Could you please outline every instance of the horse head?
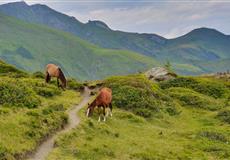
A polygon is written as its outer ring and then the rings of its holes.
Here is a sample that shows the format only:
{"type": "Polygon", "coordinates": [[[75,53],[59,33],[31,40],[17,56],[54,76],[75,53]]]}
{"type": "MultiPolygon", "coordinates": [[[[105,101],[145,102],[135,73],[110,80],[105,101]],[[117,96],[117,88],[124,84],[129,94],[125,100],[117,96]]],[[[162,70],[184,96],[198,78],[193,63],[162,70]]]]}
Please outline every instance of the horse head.
{"type": "Polygon", "coordinates": [[[94,100],[90,105],[88,102],[88,108],[87,109],[86,116],[89,117],[93,115],[93,112],[96,105],[96,100],[94,100]]]}
{"type": "Polygon", "coordinates": [[[59,77],[61,81],[61,87],[62,89],[66,88],[67,84],[67,81],[64,75],[64,74],[60,68],[59,69],[59,77]]]}

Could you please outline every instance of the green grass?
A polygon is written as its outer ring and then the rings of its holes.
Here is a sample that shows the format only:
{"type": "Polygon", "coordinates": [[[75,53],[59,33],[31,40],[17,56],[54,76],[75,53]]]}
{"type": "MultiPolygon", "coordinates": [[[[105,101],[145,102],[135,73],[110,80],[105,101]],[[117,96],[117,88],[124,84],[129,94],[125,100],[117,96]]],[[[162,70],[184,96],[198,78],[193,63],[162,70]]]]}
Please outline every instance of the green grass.
{"type": "Polygon", "coordinates": [[[19,68],[26,70],[30,72],[40,71],[44,72],[45,66],[49,63],[54,63],[60,66],[63,70],[66,76],[76,78],[81,80],[92,79],[101,79],[111,75],[127,74],[145,70],[159,64],[152,58],[141,55],[137,53],[125,50],[105,49],[99,47],[91,44],[73,35],[47,27],[40,25],[31,24],[0,14],[0,32],[2,33],[0,36],[1,41],[0,46],[0,58],[3,59],[9,63],[15,65],[19,68]]]}
{"type": "Polygon", "coordinates": [[[172,87],[181,87],[193,89],[195,91],[212,97],[217,98],[225,98],[229,96],[230,95],[230,91],[228,87],[226,85],[228,84],[222,83],[218,80],[212,78],[194,77],[178,77],[178,78],[167,81],[160,84],[161,88],[164,89],[172,87]]]}
{"type": "Polygon", "coordinates": [[[211,110],[216,110],[220,109],[224,106],[223,102],[220,101],[215,99],[215,98],[204,95],[194,91],[190,89],[179,87],[173,87],[169,89],[168,88],[169,95],[174,98],[179,100],[183,106],[188,106],[193,107],[206,109],[211,110]]]}
{"type": "MultiPolygon", "coordinates": [[[[56,11],[44,5],[29,6],[23,3],[17,3],[0,6],[0,10],[4,13],[29,22],[41,24],[64,31],[68,32],[101,47],[105,48],[130,50],[153,58],[163,63],[168,60],[173,63],[176,70],[178,74],[193,75],[197,75],[203,73],[217,72],[229,69],[230,65],[229,48],[230,44],[229,35],[225,35],[217,30],[209,28],[197,28],[186,34],[177,38],[171,39],[165,39],[165,38],[155,34],[142,34],[111,30],[104,22],[98,21],[90,21],[87,23],[83,23],[69,16],[56,11]]],[[[19,51],[20,55],[29,58],[33,57],[20,47],[19,51]]]]}
{"type": "MultiPolygon", "coordinates": [[[[8,66],[13,73],[8,76],[5,74],[0,76],[0,97],[1,95],[0,104],[0,159],[23,159],[28,153],[32,152],[43,139],[67,123],[68,119],[66,112],[72,105],[79,103],[82,98],[80,95],[80,93],[73,90],[69,90],[63,91],[57,88],[57,86],[52,84],[45,84],[44,79],[38,78],[33,78],[33,76],[28,74],[26,77],[17,76],[24,72],[18,70],[12,66],[8,66]],[[12,74],[15,77],[11,77],[12,74]]],[[[8,65],[3,63],[0,66],[0,67],[8,65]]]]}
{"type": "MultiPolygon", "coordinates": [[[[109,117],[106,122],[97,122],[98,116],[96,112],[92,118],[88,118],[84,115],[86,109],[82,109],[80,113],[81,119],[80,126],[68,133],[62,135],[56,139],[56,146],[46,159],[50,160],[67,159],[88,159],[97,160],[102,159],[152,160],[156,159],[160,160],[167,159],[198,159],[211,160],[228,159],[230,155],[230,148],[229,143],[230,139],[229,118],[229,106],[225,104],[226,96],[217,96],[220,98],[214,98],[213,95],[220,95],[215,93],[211,95],[208,91],[213,87],[222,89],[226,92],[227,86],[222,86],[223,82],[210,78],[211,84],[202,83],[202,90],[199,92],[192,90],[187,83],[191,84],[193,82],[189,76],[187,81],[182,80],[175,81],[182,85],[176,88],[171,81],[163,84],[158,84],[150,82],[141,75],[132,75],[127,76],[112,77],[105,80],[105,86],[110,86],[113,90],[113,103],[115,107],[113,117],[109,117]],[[136,112],[136,108],[144,109],[152,113],[150,117],[141,115],[136,112]],[[151,108],[147,107],[146,103],[152,105],[148,98],[155,102],[159,102],[160,105],[155,106],[159,111],[157,112],[151,108]],[[170,114],[163,109],[168,106],[170,109],[176,107],[176,114],[170,114]],[[143,102],[140,97],[143,97],[147,102],[142,105],[138,101],[143,102]],[[168,103],[173,105],[169,107],[168,103]]],[[[197,77],[199,82],[205,79],[197,77]]],[[[210,91],[216,91],[215,89],[210,91]]]]}
{"type": "MultiPolygon", "coordinates": [[[[228,159],[230,155],[230,148],[229,143],[230,139],[229,82],[224,79],[217,79],[213,77],[179,77],[175,79],[160,83],[155,83],[147,79],[143,74],[125,76],[115,76],[108,78],[103,81],[87,82],[93,87],[99,84],[109,87],[113,90],[113,117],[109,117],[106,122],[97,122],[98,116],[96,109],[92,118],[86,118],[85,113],[86,107],[79,112],[81,119],[80,125],[74,129],[57,137],[54,150],[49,155],[47,159],[53,160],[66,159],[93,159],[91,160],[104,159],[150,160],[157,159],[202,159],[206,160],[228,159]]],[[[67,123],[68,119],[66,112],[73,104],[79,103],[82,98],[76,90],[84,86],[77,81],[72,79],[68,80],[70,85],[69,90],[63,91],[57,88],[54,80],[49,84],[44,83],[43,74],[37,73],[32,75],[26,74],[21,75],[21,71],[16,69],[12,66],[7,67],[12,67],[12,74],[2,74],[0,82],[1,86],[0,95],[2,94],[0,109],[0,159],[23,159],[28,153],[32,152],[43,139],[57,130],[67,123]]],[[[8,66],[4,62],[2,66],[8,66]]]]}
{"type": "Polygon", "coordinates": [[[0,136],[1,141],[0,144],[0,158],[3,159],[7,157],[13,157],[17,159],[20,157],[22,158],[29,152],[33,151],[42,139],[47,136],[51,134],[56,130],[66,123],[67,123],[68,118],[64,111],[74,104],[78,103],[81,99],[78,94],[72,91],[66,91],[61,97],[57,96],[53,97],[52,100],[48,100],[44,99],[42,100],[43,104],[38,107],[40,108],[32,109],[23,108],[17,109],[11,109],[7,107],[0,107],[0,123],[1,121],[0,128],[1,131],[0,136]]]}
{"type": "Polygon", "coordinates": [[[59,137],[56,141],[56,146],[47,159],[51,160],[66,159],[90,159],[94,160],[105,159],[132,159],[136,160],[169,159],[225,159],[229,157],[230,153],[230,148],[228,144],[230,136],[230,131],[227,125],[220,125],[220,122],[214,119],[209,111],[207,112],[200,111],[184,108],[179,116],[175,117],[168,117],[165,119],[158,119],[151,121],[146,120],[129,112],[117,109],[114,112],[114,116],[104,123],[97,123],[97,116],[92,119],[87,119],[85,116],[85,110],[82,110],[81,114],[82,120],[81,125],[72,131],[59,137]]]}
{"type": "Polygon", "coordinates": [[[171,97],[164,93],[164,91],[160,89],[158,85],[150,81],[143,75],[131,75],[129,76],[122,76],[112,77],[105,80],[105,86],[106,86],[112,89],[113,93],[113,104],[116,106],[125,110],[131,111],[136,114],[147,118],[151,118],[154,114],[159,116],[163,113],[167,113],[171,115],[175,115],[179,112],[178,109],[179,106],[171,97]]]}

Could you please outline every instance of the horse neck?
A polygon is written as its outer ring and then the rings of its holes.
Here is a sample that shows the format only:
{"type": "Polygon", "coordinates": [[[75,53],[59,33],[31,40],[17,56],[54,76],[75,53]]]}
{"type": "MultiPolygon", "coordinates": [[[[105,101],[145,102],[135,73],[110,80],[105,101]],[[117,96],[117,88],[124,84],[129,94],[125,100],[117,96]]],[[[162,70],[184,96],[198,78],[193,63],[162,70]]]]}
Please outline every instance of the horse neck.
{"type": "Polygon", "coordinates": [[[93,109],[97,106],[97,102],[96,99],[91,103],[90,107],[93,109]]]}
{"type": "Polygon", "coordinates": [[[66,83],[66,80],[64,76],[59,76],[59,78],[63,84],[66,83]]]}
{"type": "Polygon", "coordinates": [[[59,67],[59,79],[61,80],[62,84],[65,84],[66,83],[66,79],[61,69],[59,67]]]}

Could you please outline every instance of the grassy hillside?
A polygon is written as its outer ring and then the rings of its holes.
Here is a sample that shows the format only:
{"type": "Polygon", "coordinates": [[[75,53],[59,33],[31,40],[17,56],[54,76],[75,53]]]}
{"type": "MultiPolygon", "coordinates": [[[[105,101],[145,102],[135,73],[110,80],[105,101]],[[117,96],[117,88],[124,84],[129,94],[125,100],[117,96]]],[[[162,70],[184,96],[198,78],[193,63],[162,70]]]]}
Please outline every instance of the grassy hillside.
{"type": "Polygon", "coordinates": [[[161,50],[156,58],[163,60],[167,59],[173,63],[177,72],[189,75],[193,74],[197,74],[215,72],[221,71],[229,69],[229,59],[230,55],[228,51],[230,44],[230,36],[222,33],[214,29],[204,28],[199,28],[192,31],[185,35],[174,39],[170,39],[167,43],[161,50]]]}
{"type": "Polygon", "coordinates": [[[0,61],[0,131],[0,159],[5,160],[24,159],[27,154],[32,152],[43,139],[67,123],[68,118],[65,112],[68,108],[72,107],[72,105],[78,103],[81,99],[80,93],[72,90],[61,91],[53,84],[45,84],[43,79],[35,77],[39,74],[31,75],[17,69],[12,66],[0,61]]]}
{"type": "Polygon", "coordinates": [[[229,143],[230,139],[229,120],[230,115],[229,113],[230,105],[229,100],[230,96],[229,83],[221,80],[212,78],[190,77],[179,77],[173,80],[158,84],[150,82],[141,75],[132,75],[128,76],[112,77],[104,81],[105,85],[113,88],[113,104],[115,107],[113,117],[108,119],[105,123],[97,123],[97,113],[90,119],[85,117],[85,109],[80,112],[82,119],[81,125],[71,132],[63,135],[56,140],[57,145],[48,158],[53,160],[64,159],[126,159],[138,160],[167,159],[205,159],[209,160],[224,159],[228,159],[230,155],[230,148],[229,143]]]}
{"type": "Polygon", "coordinates": [[[68,32],[81,38],[89,42],[100,46],[104,48],[130,50],[156,59],[164,64],[167,60],[172,62],[174,68],[179,74],[190,75],[221,71],[229,69],[229,60],[230,56],[229,52],[230,48],[230,36],[222,33],[214,29],[204,28],[199,28],[191,31],[183,36],[172,39],[167,39],[155,34],[144,34],[123,32],[110,29],[104,22],[98,21],[90,21],[84,24],[79,21],[75,18],[61,13],[52,9],[45,5],[38,4],[32,5],[28,5],[24,2],[17,2],[1,5],[0,6],[0,12],[31,23],[40,24],[68,32]]]}
{"type": "Polygon", "coordinates": [[[110,75],[114,75],[132,73],[144,70],[158,64],[157,62],[152,59],[133,52],[122,50],[103,49],[97,46],[91,44],[67,33],[56,30],[43,26],[26,23],[4,15],[0,14],[0,53],[0,57],[9,63],[13,64],[22,69],[30,71],[44,70],[45,65],[48,63],[55,63],[62,67],[66,75],[83,80],[88,79],[100,79],[110,75]]]}
{"type": "Polygon", "coordinates": [[[29,5],[24,2],[17,2],[1,5],[0,6],[0,12],[4,13],[11,16],[18,18],[25,21],[44,25],[64,31],[69,32],[79,37],[92,43],[100,46],[106,48],[126,49],[142,53],[146,55],[154,55],[155,51],[159,46],[165,42],[165,38],[154,34],[144,34],[130,33],[118,31],[114,31],[109,28],[104,22],[98,21],[90,21],[87,23],[82,23],[73,17],[63,14],[52,9],[45,5],[37,4],[33,5],[29,5]]]}

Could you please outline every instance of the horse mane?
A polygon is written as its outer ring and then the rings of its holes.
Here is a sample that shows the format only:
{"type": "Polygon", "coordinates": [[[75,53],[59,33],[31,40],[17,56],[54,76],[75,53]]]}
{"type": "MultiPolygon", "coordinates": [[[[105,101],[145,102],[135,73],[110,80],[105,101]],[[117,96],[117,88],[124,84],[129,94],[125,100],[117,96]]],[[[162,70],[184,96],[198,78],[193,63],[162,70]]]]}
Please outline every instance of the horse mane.
{"type": "Polygon", "coordinates": [[[63,72],[62,72],[61,68],[58,67],[59,73],[59,77],[62,82],[62,84],[63,82],[66,87],[66,79],[63,72]]]}
{"type": "Polygon", "coordinates": [[[94,99],[89,106],[89,109],[91,107],[95,107],[96,105],[96,99],[94,99]]]}

